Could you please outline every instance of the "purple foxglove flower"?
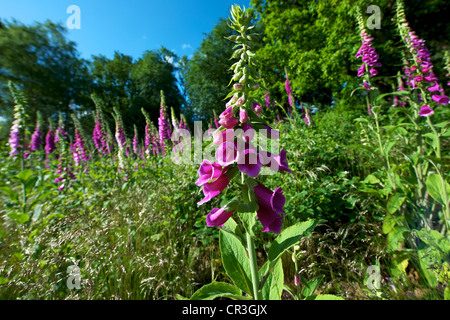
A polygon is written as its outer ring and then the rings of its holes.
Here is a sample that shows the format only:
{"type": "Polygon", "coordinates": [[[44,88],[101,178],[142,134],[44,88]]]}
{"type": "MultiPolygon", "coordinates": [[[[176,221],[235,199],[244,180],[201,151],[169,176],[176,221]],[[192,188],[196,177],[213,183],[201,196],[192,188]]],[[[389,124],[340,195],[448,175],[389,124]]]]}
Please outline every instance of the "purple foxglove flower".
{"type": "Polygon", "coordinates": [[[225,222],[230,218],[233,213],[233,211],[225,211],[227,207],[223,207],[219,209],[215,208],[210,211],[206,218],[206,222],[208,227],[214,227],[212,226],[222,227],[225,222]]]}
{"type": "Polygon", "coordinates": [[[216,149],[215,157],[219,164],[223,166],[228,166],[236,162],[238,157],[239,149],[240,146],[237,141],[231,142],[227,141],[223,143],[216,149]]]}
{"type": "Polygon", "coordinates": [[[258,117],[261,117],[262,110],[262,106],[256,103],[253,103],[253,104],[252,108],[255,113],[256,113],[258,117]]]}
{"type": "Polygon", "coordinates": [[[242,90],[242,84],[234,84],[233,87],[234,90],[238,91],[242,90]]]}
{"type": "Polygon", "coordinates": [[[287,172],[292,173],[292,172],[289,168],[287,161],[287,151],[283,149],[282,149],[279,155],[272,155],[271,153],[264,151],[260,151],[259,156],[260,154],[261,163],[266,166],[276,171],[283,171],[287,172]]]}
{"type": "Polygon", "coordinates": [[[228,129],[223,131],[218,131],[214,132],[213,137],[213,143],[216,145],[220,145],[224,143],[225,142],[233,142],[234,140],[234,130],[232,129],[228,129]]]}
{"type": "Polygon", "coordinates": [[[247,110],[240,110],[239,117],[239,121],[243,124],[248,122],[248,115],[246,111],[247,110]]]}
{"type": "Polygon", "coordinates": [[[449,102],[449,98],[447,96],[443,95],[432,95],[432,99],[436,102],[442,105],[447,105],[449,102]]]}
{"type": "Polygon", "coordinates": [[[233,109],[232,107],[228,107],[227,109],[222,112],[219,116],[220,119],[228,119],[233,117],[234,115],[233,109]]]}
{"type": "Polygon", "coordinates": [[[74,142],[72,148],[74,161],[77,166],[81,163],[81,160],[85,162],[88,160],[85,147],[84,142],[81,135],[77,129],[75,129],[75,135],[74,142]]]}
{"type": "Polygon", "coordinates": [[[293,94],[290,84],[289,78],[286,75],[285,88],[286,88],[286,92],[288,95],[293,94]]]}
{"type": "Polygon", "coordinates": [[[199,177],[197,181],[194,183],[198,186],[202,186],[206,183],[211,182],[221,176],[222,172],[222,166],[216,162],[212,163],[208,160],[204,159],[198,171],[199,177]]]}
{"type": "Polygon", "coordinates": [[[144,149],[147,150],[151,143],[151,134],[150,129],[148,124],[146,124],[145,129],[145,134],[144,145],[144,149]]]}
{"type": "Polygon", "coordinates": [[[363,85],[367,90],[370,90],[370,87],[366,81],[365,82],[364,80],[363,85]]]}
{"type": "Polygon", "coordinates": [[[32,135],[30,145],[30,152],[33,152],[39,149],[42,143],[42,137],[43,135],[40,129],[40,127],[41,126],[37,125],[32,135]]]}
{"type": "Polygon", "coordinates": [[[440,89],[439,83],[438,85],[438,82],[436,82],[435,85],[432,86],[427,89],[428,91],[432,92],[441,91],[441,92],[444,90],[440,89]]]}
{"type": "Polygon", "coordinates": [[[431,115],[435,113],[434,112],[429,106],[425,105],[423,106],[422,106],[419,112],[419,116],[426,117],[431,115]]]}
{"type": "Polygon", "coordinates": [[[260,184],[254,187],[254,192],[258,199],[257,202],[259,208],[257,211],[257,217],[261,222],[263,226],[263,232],[267,232],[270,231],[278,234],[281,232],[281,228],[283,216],[279,215],[285,213],[283,209],[285,202],[285,198],[281,188],[276,188],[273,192],[266,187],[260,184]]]}
{"type": "Polygon", "coordinates": [[[253,147],[249,147],[244,150],[244,152],[240,152],[239,155],[237,162],[238,164],[238,169],[242,172],[253,178],[256,178],[261,170],[262,166],[262,164],[259,158],[259,156],[257,152],[253,147]]]}
{"type": "Polygon", "coordinates": [[[424,80],[424,77],[420,76],[416,76],[415,75],[414,80],[416,83],[421,82],[424,80]]]}
{"type": "Polygon", "coordinates": [[[217,117],[214,117],[214,122],[217,130],[220,126],[220,123],[219,125],[217,117]]]}
{"type": "Polygon", "coordinates": [[[242,137],[245,143],[250,142],[253,138],[255,134],[255,131],[249,123],[245,123],[242,127],[243,132],[242,137]]]}
{"type": "Polygon", "coordinates": [[[295,286],[299,286],[300,284],[300,275],[297,274],[294,279],[294,284],[295,286]]]}
{"type": "Polygon", "coordinates": [[[230,181],[227,174],[223,172],[226,170],[222,171],[222,175],[212,182],[203,184],[203,187],[204,199],[199,202],[198,201],[198,205],[201,205],[209,201],[216,196],[222,192],[228,185],[230,181]]]}
{"type": "Polygon", "coordinates": [[[377,76],[378,74],[378,70],[377,70],[373,68],[372,67],[369,71],[370,75],[373,76],[377,76]]]}
{"type": "Polygon", "coordinates": [[[105,153],[107,148],[106,143],[107,143],[106,138],[103,132],[101,120],[98,116],[94,127],[92,138],[94,142],[94,144],[99,153],[105,153]]]}
{"type": "Polygon", "coordinates": [[[236,118],[222,118],[224,119],[220,119],[219,122],[220,125],[227,129],[231,129],[235,127],[239,122],[236,118]]]}
{"type": "Polygon", "coordinates": [[[364,63],[358,68],[357,75],[359,77],[360,77],[364,75],[365,71],[365,65],[364,63]]]}
{"type": "Polygon", "coordinates": [[[12,157],[18,154],[19,152],[18,150],[24,147],[20,144],[21,140],[20,129],[20,125],[18,121],[14,121],[12,126],[11,126],[9,142],[11,150],[9,154],[12,157]]]}
{"type": "Polygon", "coordinates": [[[433,74],[429,74],[431,75],[425,77],[425,80],[429,82],[433,82],[438,81],[438,79],[435,74],[431,73],[433,74]]]}
{"type": "Polygon", "coordinates": [[[138,148],[139,142],[137,134],[137,132],[135,129],[135,133],[133,139],[133,152],[134,154],[138,154],[139,152],[138,148]]]}
{"type": "Polygon", "coordinates": [[[46,156],[50,155],[56,148],[55,143],[55,137],[51,129],[52,128],[50,128],[47,133],[45,140],[46,141],[45,150],[46,156]]]}
{"type": "Polygon", "coordinates": [[[241,106],[244,104],[245,100],[245,99],[244,97],[240,97],[236,102],[236,106],[240,107],[241,106]]]}
{"type": "Polygon", "coordinates": [[[269,109],[271,108],[271,103],[269,95],[267,91],[265,93],[265,100],[266,108],[269,109]]]}

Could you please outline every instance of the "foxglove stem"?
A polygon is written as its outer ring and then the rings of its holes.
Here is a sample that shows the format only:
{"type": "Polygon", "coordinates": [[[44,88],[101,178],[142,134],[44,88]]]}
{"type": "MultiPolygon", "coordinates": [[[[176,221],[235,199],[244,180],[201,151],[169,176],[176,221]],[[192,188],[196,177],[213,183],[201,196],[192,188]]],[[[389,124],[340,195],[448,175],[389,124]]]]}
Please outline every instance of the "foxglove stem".
{"type": "Polygon", "coordinates": [[[429,115],[427,118],[427,121],[436,138],[437,143],[436,148],[436,155],[438,159],[442,159],[441,158],[440,141],[438,132],[436,130],[433,125],[431,121],[431,117],[429,115]]]}
{"type": "Polygon", "coordinates": [[[253,299],[256,300],[261,300],[261,293],[259,289],[260,285],[259,287],[260,282],[257,264],[256,256],[255,247],[253,239],[249,233],[247,231],[246,235],[247,239],[247,249],[250,262],[250,266],[252,282],[253,290],[253,299]]]}
{"type": "Polygon", "coordinates": [[[382,143],[381,138],[379,123],[378,114],[377,112],[373,112],[375,119],[377,131],[376,132],[381,153],[385,162],[385,169],[386,167],[388,177],[390,182],[393,187],[394,191],[396,191],[396,188],[395,179],[393,179],[390,173],[391,169],[389,159],[389,155],[387,154],[386,153],[382,143]]]}

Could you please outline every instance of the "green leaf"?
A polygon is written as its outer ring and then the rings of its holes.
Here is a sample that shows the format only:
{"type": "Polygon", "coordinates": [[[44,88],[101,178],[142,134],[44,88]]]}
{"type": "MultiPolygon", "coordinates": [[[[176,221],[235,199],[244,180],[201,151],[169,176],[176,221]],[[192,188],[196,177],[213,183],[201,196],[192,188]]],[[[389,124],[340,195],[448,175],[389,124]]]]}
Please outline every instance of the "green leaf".
{"type": "Polygon", "coordinates": [[[11,189],[11,187],[7,186],[1,186],[0,189],[0,191],[2,191],[9,196],[10,200],[15,203],[18,203],[18,200],[19,194],[11,189]]]}
{"type": "Polygon", "coordinates": [[[450,300],[450,286],[447,286],[445,290],[444,291],[444,300],[450,300]]]}
{"type": "Polygon", "coordinates": [[[431,197],[440,203],[445,205],[445,203],[444,199],[448,199],[448,195],[450,192],[450,186],[449,184],[445,182],[445,191],[443,186],[443,182],[439,174],[434,173],[429,175],[428,174],[426,181],[427,190],[431,197]]]}
{"type": "Polygon", "coordinates": [[[26,223],[29,219],[30,218],[28,214],[22,213],[11,213],[7,215],[9,216],[8,217],[22,224],[26,223]]]}
{"type": "Polygon", "coordinates": [[[301,292],[301,295],[302,299],[305,299],[313,295],[321,281],[322,281],[324,277],[325,276],[321,275],[310,281],[306,283],[301,292]]]}
{"type": "Polygon", "coordinates": [[[24,184],[26,184],[29,180],[30,179],[35,176],[35,174],[32,170],[28,169],[25,169],[18,174],[14,176],[17,179],[24,184]]]}
{"type": "Polygon", "coordinates": [[[404,233],[409,231],[406,227],[400,227],[398,226],[395,228],[388,234],[387,239],[387,249],[391,251],[393,251],[400,250],[402,245],[404,241],[404,233]]]}
{"type": "Polygon", "coordinates": [[[261,291],[263,300],[281,300],[281,296],[283,291],[284,285],[284,274],[282,264],[282,259],[277,259],[275,263],[267,261],[261,268],[259,272],[260,274],[260,278],[264,277],[268,271],[267,278],[261,291]]]}
{"type": "Polygon", "coordinates": [[[385,234],[387,234],[391,232],[397,223],[399,219],[393,215],[387,215],[384,219],[382,228],[382,232],[385,234]]]}
{"type": "Polygon", "coordinates": [[[205,285],[194,293],[190,299],[191,300],[214,300],[215,298],[226,297],[232,298],[240,297],[244,298],[241,294],[241,290],[235,286],[224,282],[212,282],[212,283],[205,285]]]}
{"type": "Polygon", "coordinates": [[[246,247],[246,239],[242,233],[241,230],[235,220],[231,217],[230,217],[221,229],[222,231],[227,232],[237,237],[241,242],[244,247],[246,247]]]}
{"type": "Polygon", "coordinates": [[[388,214],[392,214],[396,212],[399,209],[406,199],[406,197],[398,193],[396,193],[390,198],[387,204],[387,210],[388,214]]]}
{"type": "Polygon", "coordinates": [[[34,176],[32,177],[31,177],[26,181],[25,186],[26,193],[31,193],[31,192],[35,186],[36,182],[38,179],[38,177],[34,176]]]}
{"type": "Polygon", "coordinates": [[[315,226],[321,221],[311,219],[304,222],[300,222],[292,226],[287,228],[280,233],[275,239],[270,247],[268,255],[269,261],[274,261],[284,253],[285,251],[298,242],[303,234],[315,228],[315,226]]]}
{"type": "Polygon", "coordinates": [[[253,237],[255,237],[255,235],[253,231],[253,228],[256,223],[256,216],[257,216],[256,212],[240,212],[238,213],[240,220],[241,220],[246,231],[253,237]]]}
{"type": "Polygon", "coordinates": [[[364,179],[363,183],[374,184],[378,184],[382,182],[378,179],[378,178],[371,174],[369,175],[364,179]]]}
{"type": "Polygon", "coordinates": [[[399,91],[395,92],[387,93],[379,95],[375,101],[378,101],[383,98],[387,96],[393,95],[400,96],[405,96],[409,95],[409,91],[399,91]]]}
{"type": "Polygon", "coordinates": [[[439,148],[438,147],[439,142],[439,138],[433,133],[425,133],[424,136],[429,137],[427,138],[431,139],[431,146],[435,149],[439,148]]]}
{"type": "Polygon", "coordinates": [[[251,296],[252,291],[252,287],[250,265],[249,259],[246,251],[240,239],[235,235],[220,229],[219,236],[219,243],[221,251],[223,265],[228,275],[233,281],[236,286],[251,296]]]}

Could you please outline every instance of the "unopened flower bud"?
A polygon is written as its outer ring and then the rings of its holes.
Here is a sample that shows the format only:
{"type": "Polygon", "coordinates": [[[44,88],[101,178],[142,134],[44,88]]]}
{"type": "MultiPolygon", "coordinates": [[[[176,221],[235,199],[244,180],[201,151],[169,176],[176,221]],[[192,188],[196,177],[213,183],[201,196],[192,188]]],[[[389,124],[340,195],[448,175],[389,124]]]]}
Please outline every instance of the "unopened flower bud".
{"type": "Polygon", "coordinates": [[[297,274],[295,277],[294,282],[295,286],[299,286],[300,284],[300,276],[297,274]]]}
{"type": "Polygon", "coordinates": [[[243,122],[243,124],[248,122],[248,115],[246,111],[247,110],[242,109],[240,110],[239,119],[242,124],[243,122]]]}
{"type": "Polygon", "coordinates": [[[237,100],[236,105],[239,107],[243,105],[245,101],[245,99],[246,98],[242,97],[237,100]]]}

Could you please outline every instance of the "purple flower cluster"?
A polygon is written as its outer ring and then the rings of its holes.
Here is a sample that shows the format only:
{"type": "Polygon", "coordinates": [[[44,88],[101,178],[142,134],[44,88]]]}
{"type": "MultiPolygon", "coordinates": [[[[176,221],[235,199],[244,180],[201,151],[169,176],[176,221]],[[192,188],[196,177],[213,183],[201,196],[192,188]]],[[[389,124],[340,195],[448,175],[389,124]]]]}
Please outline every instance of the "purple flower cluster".
{"type": "Polygon", "coordinates": [[[83,139],[78,129],[75,129],[75,135],[74,142],[72,146],[73,158],[76,166],[80,165],[81,161],[86,162],[88,161],[88,157],[86,151],[83,139]]]}
{"type": "Polygon", "coordinates": [[[294,100],[293,93],[291,88],[289,79],[287,75],[286,74],[286,79],[285,84],[286,92],[288,95],[289,106],[294,107],[294,100]]]}
{"type": "Polygon", "coordinates": [[[265,92],[265,96],[264,96],[266,107],[267,109],[271,109],[271,103],[269,94],[266,90],[265,92]]]}
{"type": "MultiPolygon", "coordinates": [[[[419,38],[409,26],[404,15],[402,8],[398,12],[400,25],[399,26],[400,32],[412,56],[413,60],[412,66],[405,66],[404,70],[407,77],[406,80],[407,85],[413,89],[420,88],[426,88],[430,94],[432,100],[441,105],[447,105],[450,101],[441,87],[438,82],[438,79],[433,71],[433,65],[431,61],[431,54],[425,44],[425,40],[419,38]]],[[[430,106],[424,104],[419,111],[419,116],[428,116],[434,113],[430,106]]],[[[426,98],[420,94],[418,99],[423,102],[426,98]]]]}
{"type": "Polygon", "coordinates": [[[166,142],[164,141],[169,139],[169,134],[170,130],[169,123],[166,116],[166,107],[162,104],[161,103],[160,112],[160,116],[158,119],[158,127],[159,137],[161,145],[165,143],[166,142]]]}
{"type": "Polygon", "coordinates": [[[133,146],[133,152],[134,154],[138,154],[139,152],[139,144],[138,135],[136,127],[134,129],[133,146]]]}
{"type": "Polygon", "coordinates": [[[103,133],[102,123],[100,117],[97,116],[96,122],[94,127],[93,134],[92,139],[93,137],[94,144],[99,153],[107,154],[110,151],[107,142],[106,136],[104,132],[103,133]]]}
{"type": "Polygon", "coordinates": [[[9,154],[12,157],[18,154],[20,149],[24,147],[21,144],[21,136],[20,131],[21,127],[19,121],[15,120],[12,125],[10,131],[10,135],[9,142],[11,150],[9,154]]]}
{"type": "MultiPolygon", "coordinates": [[[[372,76],[377,76],[379,71],[374,68],[377,67],[381,67],[381,63],[378,62],[379,56],[376,52],[374,48],[372,47],[372,43],[373,37],[370,37],[368,33],[363,29],[360,35],[362,38],[362,44],[355,56],[357,58],[362,57],[362,64],[359,68],[357,74],[358,77],[362,77],[366,72],[367,69],[371,77],[372,76]]],[[[364,80],[363,84],[367,90],[370,90],[370,85],[364,80]]]]}
{"type": "Polygon", "coordinates": [[[38,123],[35,128],[35,130],[32,135],[31,138],[30,145],[30,149],[29,147],[30,152],[33,152],[40,149],[42,142],[43,133],[41,130],[39,123],[38,123]]]}
{"type": "Polygon", "coordinates": [[[56,147],[55,142],[55,136],[53,132],[51,127],[50,127],[46,135],[45,140],[46,143],[45,146],[46,159],[48,159],[48,156],[55,151],[56,147]]]}
{"type": "MultiPolygon", "coordinates": [[[[225,130],[218,129],[213,135],[213,143],[218,146],[215,155],[215,163],[204,159],[198,171],[199,177],[195,184],[203,188],[204,197],[197,205],[201,205],[209,201],[226,189],[230,182],[239,171],[251,178],[257,178],[263,166],[267,166],[274,170],[291,172],[288,166],[286,158],[287,153],[284,149],[277,156],[263,150],[258,151],[252,143],[255,132],[252,127],[250,118],[246,110],[242,107],[244,99],[235,95],[227,104],[225,110],[219,116],[219,122],[225,130]],[[240,123],[239,128],[243,136],[238,136],[234,128],[240,123]],[[239,122],[235,117],[234,112],[240,107],[239,122]]],[[[252,189],[256,197],[257,211],[257,216],[263,226],[263,232],[269,232],[280,233],[284,213],[283,208],[285,201],[281,188],[276,188],[273,192],[260,183],[252,189]]],[[[221,208],[213,208],[207,216],[206,220],[208,226],[216,226],[220,227],[230,218],[237,207],[236,202],[228,204],[221,208]]],[[[279,132],[266,125],[264,134],[267,138],[274,139],[279,138],[279,132]]],[[[251,105],[259,118],[262,111],[262,107],[256,103],[251,105]]]]}

